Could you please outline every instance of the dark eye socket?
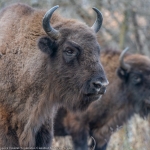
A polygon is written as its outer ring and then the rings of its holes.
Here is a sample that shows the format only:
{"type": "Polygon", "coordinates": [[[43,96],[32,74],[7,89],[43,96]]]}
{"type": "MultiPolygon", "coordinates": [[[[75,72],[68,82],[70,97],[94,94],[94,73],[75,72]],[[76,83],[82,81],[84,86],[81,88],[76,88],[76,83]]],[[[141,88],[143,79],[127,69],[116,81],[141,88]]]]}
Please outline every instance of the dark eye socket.
{"type": "Polygon", "coordinates": [[[69,44],[65,44],[64,46],[63,53],[63,57],[66,63],[68,63],[73,64],[75,61],[76,59],[78,62],[79,53],[80,55],[80,49],[76,46],[69,44]]]}

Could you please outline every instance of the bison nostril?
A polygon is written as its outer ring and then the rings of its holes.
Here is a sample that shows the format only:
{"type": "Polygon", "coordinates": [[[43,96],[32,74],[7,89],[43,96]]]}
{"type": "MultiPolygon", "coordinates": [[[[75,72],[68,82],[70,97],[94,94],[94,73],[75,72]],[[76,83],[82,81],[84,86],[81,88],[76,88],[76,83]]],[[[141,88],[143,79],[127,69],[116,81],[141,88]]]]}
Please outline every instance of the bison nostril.
{"type": "Polygon", "coordinates": [[[98,81],[94,82],[93,81],[93,85],[95,89],[99,92],[101,87],[102,87],[102,83],[98,81]]]}
{"type": "Polygon", "coordinates": [[[106,87],[109,83],[107,79],[104,80],[103,78],[93,78],[89,83],[89,87],[87,91],[88,94],[104,94],[105,92],[106,87]]]}

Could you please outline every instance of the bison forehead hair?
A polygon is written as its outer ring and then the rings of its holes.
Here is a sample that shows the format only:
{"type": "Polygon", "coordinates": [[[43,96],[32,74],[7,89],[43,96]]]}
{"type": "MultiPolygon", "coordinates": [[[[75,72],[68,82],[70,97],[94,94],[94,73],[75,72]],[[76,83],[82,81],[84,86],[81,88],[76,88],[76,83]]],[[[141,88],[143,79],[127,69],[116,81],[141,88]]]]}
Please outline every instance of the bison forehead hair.
{"type": "Polygon", "coordinates": [[[128,56],[125,60],[126,61],[132,65],[133,65],[133,68],[138,68],[138,70],[144,71],[148,70],[146,71],[150,71],[149,67],[150,65],[150,59],[146,56],[138,54],[136,54],[128,56]]]}

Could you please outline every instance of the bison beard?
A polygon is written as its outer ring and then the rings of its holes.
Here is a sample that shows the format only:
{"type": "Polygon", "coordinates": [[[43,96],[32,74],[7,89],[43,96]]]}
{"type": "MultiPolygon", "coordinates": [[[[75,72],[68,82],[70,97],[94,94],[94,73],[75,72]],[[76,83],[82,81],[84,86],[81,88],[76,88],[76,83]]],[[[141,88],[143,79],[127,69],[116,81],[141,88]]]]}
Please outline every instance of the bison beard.
{"type": "Polygon", "coordinates": [[[96,34],[100,28],[102,23],[102,16],[98,9],[93,8],[97,15],[97,19],[93,26],[89,27],[83,23],[81,23],[76,20],[62,18],[53,12],[59,7],[55,6],[45,13],[43,10],[36,10],[24,4],[15,4],[2,10],[0,14],[0,53],[2,54],[0,60],[0,140],[0,147],[19,147],[23,149],[30,147],[49,147],[53,134],[53,118],[59,105],[63,105],[73,110],[85,109],[89,103],[100,98],[103,93],[100,89],[105,89],[105,87],[108,83],[103,68],[99,59],[100,51],[100,47],[97,41],[96,34]],[[91,100],[89,102],[89,95],[91,100]]]}
{"type": "Polygon", "coordinates": [[[55,133],[54,132],[55,136],[60,136],[71,135],[72,137],[74,148],[76,150],[88,150],[87,139],[88,135],[92,136],[96,140],[96,145],[95,150],[106,150],[110,137],[115,131],[122,127],[123,124],[125,123],[136,113],[143,117],[147,117],[150,111],[150,80],[149,76],[150,72],[150,59],[145,56],[140,55],[136,54],[126,55],[124,60],[125,51],[120,55],[120,51],[112,50],[104,50],[101,54],[101,61],[103,65],[110,83],[107,88],[106,94],[102,97],[101,101],[96,101],[90,104],[90,105],[86,111],[82,113],[73,113],[68,110],[64,108],[60,108],[56,116],[54,129],[55,133]],[[119,56],[120,56],[120,63],[119,62],[119,56]]]}

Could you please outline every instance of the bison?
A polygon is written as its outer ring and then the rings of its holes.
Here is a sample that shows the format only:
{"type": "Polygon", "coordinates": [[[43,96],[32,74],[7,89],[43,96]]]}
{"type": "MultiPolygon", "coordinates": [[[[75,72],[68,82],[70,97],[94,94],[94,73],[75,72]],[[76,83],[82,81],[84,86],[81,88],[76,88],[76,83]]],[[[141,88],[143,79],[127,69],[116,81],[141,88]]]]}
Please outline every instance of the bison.
{"type": "Polygon", "coordinates": [[[22,149],[38,149],[38,147],[50,147],[53,134],[53,118],[58,107],[62,105],[74,111],[77,110],[83,110],[93,101],[98,100],[105,91],[106,86],[108,82],[99,58],[100,52],[100,48],[96,34],[99,30],[102,24],[103,19],[99,9],[93,8],[97,15],[97,18],[92,27],[88,27],[87,25],[76,20],[64,18],[54,12],[59,6],[54,6],[48,11],[38,10],[24,4],[19,3],[7,7],[0,12],[0,92],[0,147],[16,147],[22,149]]]}
{"type": "Polygon", "coordinates": [[[130,54],[124,53],[127,51],[120,52],[116,50],[112,50],[108,49],[101,53],[101,61],[104,67],[107,76],[110,83],[107,88],[107,91],[100,101],[96,101],[90,104],[87,110],[81,114],[82,113],[75,113],[75,114],[64,108],[60,108],[56,117],[55,121],[54,132],[55,136],[60,136],[71,135],[73,140],[74,150],[87,150],[88,148],[87,139],[88,135],[92,136],[96,142],[96,146],[95,150],[106,150],[108,142],[112,133],[117,130],[128,120],[136,113],[140,114],[140,116],[145,117],[149,114],[150,110],[150,59],[145,56],[138,54],[130,54]]]}

